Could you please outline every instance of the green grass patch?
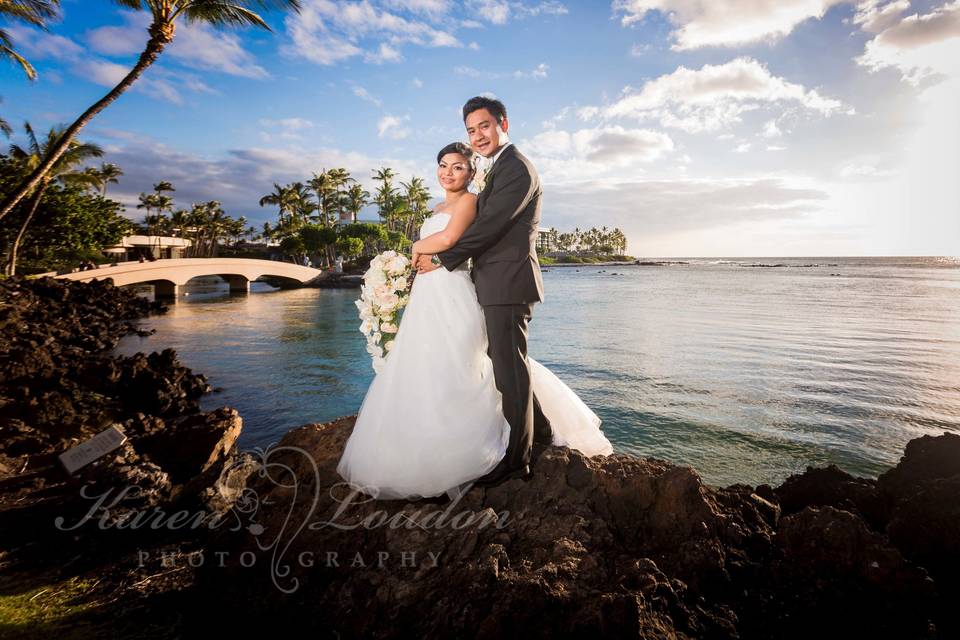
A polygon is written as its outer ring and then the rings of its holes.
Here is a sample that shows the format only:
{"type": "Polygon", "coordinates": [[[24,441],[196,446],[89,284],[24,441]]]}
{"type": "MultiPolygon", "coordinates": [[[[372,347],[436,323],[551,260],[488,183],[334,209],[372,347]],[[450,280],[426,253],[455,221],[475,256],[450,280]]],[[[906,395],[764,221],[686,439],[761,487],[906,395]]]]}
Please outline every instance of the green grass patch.
{"type": "Polygon", "coordinates": [[[0,580],[0,638],[22,638],[48,636],[54,632],[59,640],[91,637],[104,629],[89,624],[85,625],[79,618],[96,606],[96,600],[92,593],[98,581],[74,577],[58,581],[43,581],[38,585],[21,590],[19,582],[16,578],[5,577],[0,580]]]}

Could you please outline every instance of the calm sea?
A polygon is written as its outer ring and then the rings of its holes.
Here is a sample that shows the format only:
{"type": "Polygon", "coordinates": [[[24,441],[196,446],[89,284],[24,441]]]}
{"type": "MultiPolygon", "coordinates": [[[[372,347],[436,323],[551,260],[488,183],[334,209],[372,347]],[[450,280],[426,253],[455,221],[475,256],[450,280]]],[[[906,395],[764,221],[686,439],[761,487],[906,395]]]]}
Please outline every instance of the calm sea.
{"type": "MultiPolygon", "coordinates": [[[[556,373],[598,414],[616,450],[692,465],[710,484],[779,482],[809,465],[835,464],[853,474],[873,477],[897,462],[907,441],[921,435],[960,431],[960,258],[821,258],[651,259],[653,266],[547,267],[544,276],[546,301],[535,308],[530,334],[530,354],[556,373]]],[[[238,408],[245,422],[240,447],[267,446],[292,427],[355,413],[373,376],[353,303],[357,290],[277,290],[256,282],[249,296],[231,297],[220,283],[196,282],[165,316],[145,320],[155,336],[124,338],[119,353],[175,348],[186,365],[204,374],[219,391],[204,398],[206,409],[226,405],[238,408]]]]}

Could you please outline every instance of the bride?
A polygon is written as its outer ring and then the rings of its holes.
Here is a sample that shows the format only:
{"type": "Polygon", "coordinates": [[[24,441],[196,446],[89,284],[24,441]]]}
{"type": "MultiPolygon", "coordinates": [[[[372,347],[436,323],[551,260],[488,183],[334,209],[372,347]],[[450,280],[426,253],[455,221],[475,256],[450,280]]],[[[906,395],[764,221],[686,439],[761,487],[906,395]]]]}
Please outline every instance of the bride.
{"type": "MultiPolygon", "coordinates": [[[[383,499],[417,499],[459,493],[467,484],[492,470],[506,453],[510,427],[502,413],[501,396],[495,385],[482,310],[466,263],[452,271],[437,269],[417,276],[388,356],[369,387],[336,471],[346,480],[371,497],[383,499]]],[[[531,387],[553,429],[553,444],[567,446],[589,456],[611,454],[612,446],[599,428],[600,420],[561,379],[530,357],[531,387]]],[[[476,196],[466,191],[473,174],[469,146],[453,142],[438,153],[437,177],[447,195],[420,227],[422,240],[449,227],[458,238],[476,216],[476,196]]]]}

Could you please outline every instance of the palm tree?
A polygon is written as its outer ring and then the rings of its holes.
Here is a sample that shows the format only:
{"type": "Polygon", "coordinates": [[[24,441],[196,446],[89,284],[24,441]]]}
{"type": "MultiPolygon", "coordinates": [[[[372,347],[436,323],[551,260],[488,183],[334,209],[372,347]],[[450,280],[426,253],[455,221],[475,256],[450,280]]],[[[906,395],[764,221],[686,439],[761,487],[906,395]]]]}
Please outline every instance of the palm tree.
{"type": "Polygon", "coordinates": [[[107,192],[107,186],[110,184],[119,184],[119,179],[124,173],[118,165],[111,163],[102,163],[100,169],[96,170],[98,174],[100,183],[101,195],[105,197],[107,192]]]}
{"type": "MultiPolygon", "coordinates": [[[[59,0],[0,0],[0,17],[18,20],[37,27],[44,29],[47,20],[56,17],[59,0]]],[[[0,29],[0,57],[10,59],[20,66],[30,80],[34,80],[37,74],[31,64],[14,50],[12,42],[5,30],[0,29]]]]}
{"type": "MultiPolygon", "coordinates": [[[[13,129],[6,120],[0,117],[0,133],[3,133],[4,136],[8,138],[12,135],[13,129]]],[[[2,98],[0,98],[0,102],[2,102],[2,98]]]]}
{"type": "Polygon", "coordinates": [[[396,175],[389,167],[374,170],[373,180],[383,183],[378,189],[374,201],[378,206],[378,214],[382,222],[386,223],[388,228],[393,230],[391,226],[392,211],[394,204],[394,189],[392,188],[391,181],[396,175]]]}
{"type": "Polygon", "coordinates": [[[334,208],[337,214],[337,219],[341,221],[344,219],[343,211],[346,205],[346,198],[341,197],[340,189],[355,181],[345,168],[335,168],[327,172],[334,192],[333,198],[334,208]]]}
{"type": "Polygon", "coordinates": [[[187,230],[189,218],[189,212],[183,209],[179,209],[173,212],[170,217],[171,233],[174,237],[185,237],[187,230]]]}
{"type": "Polygon", "coordinates": [[[413,177],[409,183],[400,182],[401,186],[406,190],[405,199],[406,206],[405,210],[406,218],[403,231],[407,238],[413,240],[416,231],[425,218],[428,212],[426,206],[430,196],[429,192],[425,187],[422,179],[418,177],[413,177]]]}
{"type": "Polygon", "coordinates": [[[351,222],[356,222],[359,212],[369,203],[370,193],[363,189],[362,185],[355,183],[350,188],[347,193],[346,209],[351,213],[351,222]]]}
{"type": "Polygon", "coordinates": [[[317,198],[319,216],[321,225],[328,226],[330,221],[328,217],[327,206],[329,195],[332,190],[332,186],[329,174],[325,169],[318,173],[314,173],[312,178],[307,181],[307,183],[313,191],[317,198]]]}
{"type": "MultiPolygon", "coordinates": [[[[149,38],[136,64],[117,85],[89,108],[68,128],[50,151],[49,155],[0,203],[0,219],[9,214],[15,206],[35,188],[69,147],[70,142],[84,126],[125,92],[161,54],[167,45],[174,40],[176,21],[181,18],[189,22],[210,24],[216,26],[251,25],[270,30],[262,18],[249,7],[288,9],[299,12],[300,6],[299,0],[114,0],[118,5],[135,10],[147,10],[151,13],[152,21],[148,30],[149,38]]],[[[3,0],[2,6],[32,5],[43,0],[3,0]]]]}
{"type": "Polygon", "coordinates": [[[278,226],[282,228],[285,224],[284,215],[289,213],[292,217],[299,195],[290,185],[284,186],[274,183],[274,191],[260,199],[259,204],[262,207],[268,205],[274,205],[279,207],[279,221],[278,226]]]}
{"type": "MultiPolygon", "coordinates": [[[[46,190],[53,181],[61,180],[74,173],[75,167],[94,157],[103,156],[103,150],[97,145],[72,141],[66,150],[57,160],[36,187],[28,204],[27,213],[9,250],[5,270],[7,275],[15,275],[18,249],[35,214],[46,190]]],[[[31,126],[27,123],[25,128],[29,142],[27,149],[12,144],[9,151],[11,157],[18,161],[26,172],[31,171],[53,152],[63,134],[63,129],[51,128],[42,144],[37,138],[31,126]]]]}
{"type": "Polygon", "coordinates": [[[291,218],[291,230],[298,228],[308,222],[313,212],[317,210],[316,206],[311,201],[309,188],[301,182],[294,182],[287,186],[292,192],[293,209],[292,210],[293,214],[291,218]]]}

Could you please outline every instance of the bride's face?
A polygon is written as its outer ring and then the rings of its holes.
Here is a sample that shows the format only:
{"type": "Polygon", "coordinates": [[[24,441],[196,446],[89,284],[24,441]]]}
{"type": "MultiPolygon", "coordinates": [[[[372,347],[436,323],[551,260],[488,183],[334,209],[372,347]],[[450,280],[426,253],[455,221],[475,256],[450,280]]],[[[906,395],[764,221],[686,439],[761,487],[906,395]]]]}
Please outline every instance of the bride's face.
{"type": "Polygon", "coordinates": [[[452,191],[458,191],[466,189],[467,185],[472,177],[472,167],[468,158],[461,154],[457,153],[448,153],[442,157],[438,166],[437,173],[438,180],[440,184],[445,190],[452,191]]]}

